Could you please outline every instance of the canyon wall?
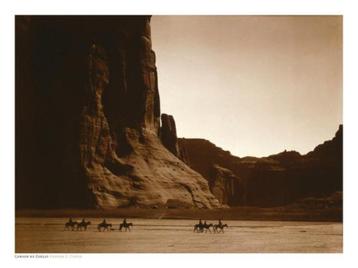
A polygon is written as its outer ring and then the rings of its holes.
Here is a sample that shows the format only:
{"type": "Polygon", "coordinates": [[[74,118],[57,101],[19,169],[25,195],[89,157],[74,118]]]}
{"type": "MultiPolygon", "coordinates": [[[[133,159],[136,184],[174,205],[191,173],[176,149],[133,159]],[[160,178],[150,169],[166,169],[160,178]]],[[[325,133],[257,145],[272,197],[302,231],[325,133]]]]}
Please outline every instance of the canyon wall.
{"type": "Polygon", "coordinates": [[[185,157],[184,159],[186,163],[205,177],[208,181],[214,195],[224,204],[232,206],[256,206],[265,207],[286,205],[301,199],[309,197],[320,198],[330,196],[343,196],[335,193],[343,191],[343,126],[341,125],[333,138],[319,145],[312,151],[304,155],[294,151],[287,151],[261,158],[253,157],[237,157],[204,139],[179,139],[179,147],[185,157]]]}
{"type": "Polygon", "coordinates": [[[105,208],[128,207],[212,208],[224,206],[275,206],[289,204],[301,198],[312,197],[323,197],[342,190],[343,166],[342,152],[343,142],[343,129],[341,125],[333,139],[318,146],[305,156],[293,151],[288,151],[262,158],[250,157],[237,157],[204,139],[178,139],[173,115],[161,114],[157,69],[151,43],[150,16],[16,16],[16,89],[15,94],[16,152],[16,208],[105,208]]]}
{"type": "Polygon", "coordinates": [[[120,207],[190,207],[209,208],[221,206],[209,189],[208,181],[176,157],[177,144],[172,144],[176,126],[170,116],[162,115],[162,129],[160,125],[160,103],[155,55],[151,47],[150,16],[16,16],[16,207],[54,208],[61,207],[113,208],[120,207]]]}

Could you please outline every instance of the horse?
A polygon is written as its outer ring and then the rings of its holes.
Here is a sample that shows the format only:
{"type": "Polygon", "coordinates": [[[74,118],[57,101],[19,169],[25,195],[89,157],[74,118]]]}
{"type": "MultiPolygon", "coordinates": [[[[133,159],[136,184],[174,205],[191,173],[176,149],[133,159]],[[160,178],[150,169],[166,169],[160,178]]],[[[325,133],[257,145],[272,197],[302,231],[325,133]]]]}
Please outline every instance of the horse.
{"type": "Polygon", "coordinates": [[[207,232],[208,230],[211,234],[210,226],[211,227],[214,225],[210,223],[211,224],[204,223],[202,229],[204,230],[201,230],[207,232]]]}
{"type": "Polygon", "coordinates": [[[102,222],[103,223],[98,224],[97,228],[99,232],[100,231],[102,230],[105,231],[110,231],[112,228],[112,224],[110,224],[102,222]]]}
{"type": "Polygon", "coordinates": [[[220,232],[224,233],[224,229],[225,227],[228,228],[228,225],[226,224],[215,224],[213,227],[214,232],[220,232]],[[219,229],[221,230],[218,230],[219,229]]]}
{"type": "Polygon", "coordinates": [[[83,221],[77,224],[77,230],[81,230],[82,232],[82,230],[86,231],[89,224],[90,226],[91,222],[89,221],[85,222],[87,221],[83,221]]]}
{"type": "Polygon", "coordinates": [[[123,227],[125,230],[126,232],[127,230],[130,231],[130,227],[134,225],[131,223],[122,223],[119,225],[119,229],[121,232],[123,227]]]}
{"type": "Polygon", "coordinates": [[[203,223],[199,223],[194,225],[194,230],[192,231],[197,232],[205,232],[203,231],[207,232],[207,231],[211,232],[210,227],[214,226],[212,225],[214,224],[208,224],[205,222],[203,223]]]}
{"type": "Polygon", "coordinates": [[[203,232],[203,227],[204,225],[200,223],[194,225],[194,229],[193,232],[203,232]]]}
{"type": "Polygon", "coordinates": [[[70,227],[73,232],[76,226],[77,227],[78,224],[77,221],[69,221],[65,223],[64,231],[65,230],[69,230],[70,227]]]}

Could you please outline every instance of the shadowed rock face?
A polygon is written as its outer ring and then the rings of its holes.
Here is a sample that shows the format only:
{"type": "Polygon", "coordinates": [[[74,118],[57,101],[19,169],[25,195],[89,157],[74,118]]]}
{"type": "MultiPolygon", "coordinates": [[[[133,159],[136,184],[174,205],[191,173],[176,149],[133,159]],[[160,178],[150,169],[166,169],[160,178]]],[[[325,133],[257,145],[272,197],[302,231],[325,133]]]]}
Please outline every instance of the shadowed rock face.
{"type": "Polygon", "coordinates": [[[331,195],[333,193],[342,191],[343,169],[343,128],[341,124],[334,138],[319,145],[311,152],[305,155],[301,155],[294,151],[285,151],[278,154],[262,158],[250,157],[239,158],[203,139],[179,139],[179,147],[185,158],[186,163],[201,174],[208,180],[211,190],[221,203],[232,206],[243,205],[262,206],[262,207],[288,204],[305,197],[314,197],[318,198],[331,195]]]}
{"type": "MultiPolygon", "coordinates": [[[[216,207],[220,204],[211,193],[207,182],[201,175],[190,168],[164,147],[160,139],[160,106],[154,53],[151,48],[150,23],[150,16],[122,16],[26,17],[17,16],[16,21],[16,207],[120,207],[127,206],[150,207],[170,206],[201,207],[216,207]]],[[[164,139],[171,146],[173,135],[176,137],[174,120],[164,120],[162,130],[164,139]]]]}
{"type": "Polygon", "coordinates": [[[228,204],[230,205],[235,204],[237,197],[241,195],[241,180],[236,176],[235,176],[231,170],[221,167],[217,165],[214,165],[211,170],[211,174],[209,183],[211,192],[215,195],[221,204],[228,204]]]}

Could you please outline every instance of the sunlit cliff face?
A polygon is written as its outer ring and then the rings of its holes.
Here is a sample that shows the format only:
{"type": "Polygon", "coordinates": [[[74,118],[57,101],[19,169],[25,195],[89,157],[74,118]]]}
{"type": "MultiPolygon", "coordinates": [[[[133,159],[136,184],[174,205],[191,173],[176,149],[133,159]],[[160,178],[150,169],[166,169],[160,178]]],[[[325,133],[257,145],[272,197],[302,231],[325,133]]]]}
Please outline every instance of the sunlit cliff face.
{"type": "Polygon", "coordinates": [[[342,121],[342,16],[152,16],[152,36],[153,48],[157,53],[158,79],[161,95],[162,111],[174,115],[177,124],[178,136],[205,138],[239,156],[249,155],[262,156],[267,155],[288,149],[306,153],[323,141],[332,138],[338,126],[342,121]]]}

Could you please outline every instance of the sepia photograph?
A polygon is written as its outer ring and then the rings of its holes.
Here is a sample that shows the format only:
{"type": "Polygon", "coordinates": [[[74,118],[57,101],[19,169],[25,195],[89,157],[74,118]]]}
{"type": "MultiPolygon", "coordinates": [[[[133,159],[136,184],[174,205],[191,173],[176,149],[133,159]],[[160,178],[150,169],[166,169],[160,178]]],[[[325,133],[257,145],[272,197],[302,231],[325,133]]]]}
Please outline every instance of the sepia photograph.
{"type": "Polygon", "coordinates": [[[343,106],[342,35],[343,17],[338,15],[104,15],[99,16],[15,15],[15,253],[343,253],[343,106]]]}

